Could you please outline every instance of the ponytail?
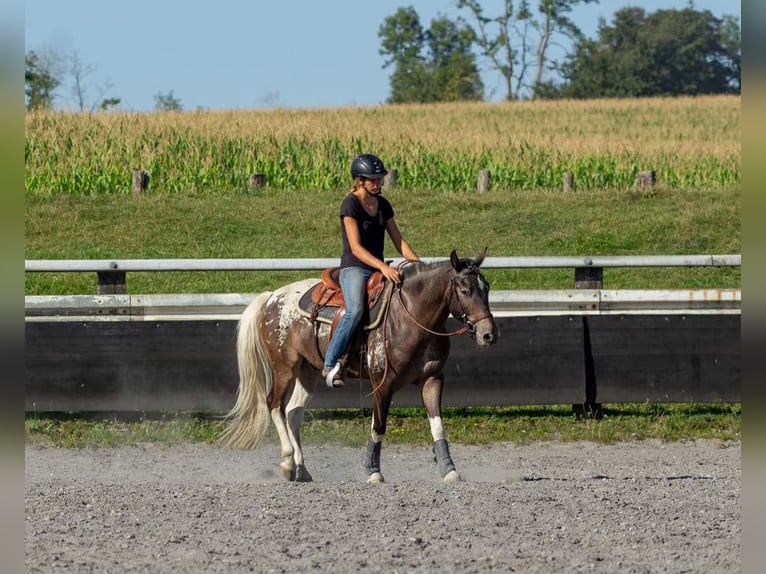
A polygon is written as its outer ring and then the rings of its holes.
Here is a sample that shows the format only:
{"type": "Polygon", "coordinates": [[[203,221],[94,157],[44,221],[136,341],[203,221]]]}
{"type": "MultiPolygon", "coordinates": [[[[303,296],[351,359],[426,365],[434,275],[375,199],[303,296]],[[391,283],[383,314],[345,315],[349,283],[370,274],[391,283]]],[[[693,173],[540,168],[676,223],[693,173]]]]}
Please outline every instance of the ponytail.
{"type": "Polygon", "coordinates": [[[354,192],[363,187],[363,182],[362,184],[363,178],[359,176],[354,179],[354,182],[352,186],[348,192],[348,194],[354,193],[354,192]]]}

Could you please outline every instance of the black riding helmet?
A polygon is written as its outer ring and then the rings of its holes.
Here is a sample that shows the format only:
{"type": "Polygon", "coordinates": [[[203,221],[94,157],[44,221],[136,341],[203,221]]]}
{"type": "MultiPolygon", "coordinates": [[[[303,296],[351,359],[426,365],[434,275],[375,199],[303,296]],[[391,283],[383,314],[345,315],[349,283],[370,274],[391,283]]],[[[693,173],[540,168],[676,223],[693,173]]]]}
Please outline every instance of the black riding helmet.
{"type": "Polygon", "coordinates": [[[383,177],[388,173],[381,159],[372,154],[362,154],[355,157],[351,163],[351,172],[352,178],[363,177],[370,179],[378,179],[383,177]]]}

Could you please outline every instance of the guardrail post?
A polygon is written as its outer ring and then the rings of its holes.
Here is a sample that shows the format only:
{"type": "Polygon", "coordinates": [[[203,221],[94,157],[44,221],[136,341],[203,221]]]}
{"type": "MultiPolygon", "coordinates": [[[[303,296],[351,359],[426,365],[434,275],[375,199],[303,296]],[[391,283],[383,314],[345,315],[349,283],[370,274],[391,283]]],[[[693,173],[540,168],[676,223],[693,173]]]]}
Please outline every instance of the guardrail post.
{"type": "Polygon", "coordinates": [[[126,277],[126,273],[123,271],[106,271],[104,272],[97,272],[98,278],[98,295],[109,294],[127,294],[126,277]]]}
{"type": "MultiPolygon", "coordinates": [[[[582,315],[583,327],[583,337],[585,392],[585,402],[581,404],[573,404],[574,414],[579,418],[592,418],[599,419],[603,417],[603,412],[601,403],[596,402],[597,390],[595,371],[591,347],[590,332],[589,324],[587,315],[582,315]]],[[[576,267],[575,272],[575,289],[603,289],[603,267],[576,267]]],[[[591,265],[592,261],[588,257],[583,261],[587,265],[591,265]]]]}
{"type": "MultiPolygon", "coordinates": [[[[603,289],[603,268],[597,267],[577,267],[575,270],[575,281],[574,285],[575,289],[603,289]]],[[[587,258],[586,263],[589,261],[587,258]]]]}

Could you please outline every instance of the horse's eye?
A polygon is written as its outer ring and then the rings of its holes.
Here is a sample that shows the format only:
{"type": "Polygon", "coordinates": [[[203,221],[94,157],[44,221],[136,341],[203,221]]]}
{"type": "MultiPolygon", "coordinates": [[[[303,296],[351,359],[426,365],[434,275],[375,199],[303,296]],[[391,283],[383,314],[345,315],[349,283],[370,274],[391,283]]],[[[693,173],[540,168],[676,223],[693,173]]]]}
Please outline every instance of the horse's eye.
{"type": "Polygon", "coordinates": [[[467,296],[469,296],[471,292],[472,291],[468,288],[461,288],[460,290],[462,295],[467,296]]]}

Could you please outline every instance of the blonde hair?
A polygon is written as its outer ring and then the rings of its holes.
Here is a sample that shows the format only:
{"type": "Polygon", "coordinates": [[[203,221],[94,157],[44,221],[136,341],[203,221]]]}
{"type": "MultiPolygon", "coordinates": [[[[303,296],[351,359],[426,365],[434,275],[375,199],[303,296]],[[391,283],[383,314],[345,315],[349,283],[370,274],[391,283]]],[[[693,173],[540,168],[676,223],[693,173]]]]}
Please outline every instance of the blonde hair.
{"type": "Polygon", "coordinates": [[[349,194],[353,193],[359,189],[362,188],[363,184],[363,177],[361,176],[357,176],[354,180],[354,182],[347,194],[349,194]]]}

